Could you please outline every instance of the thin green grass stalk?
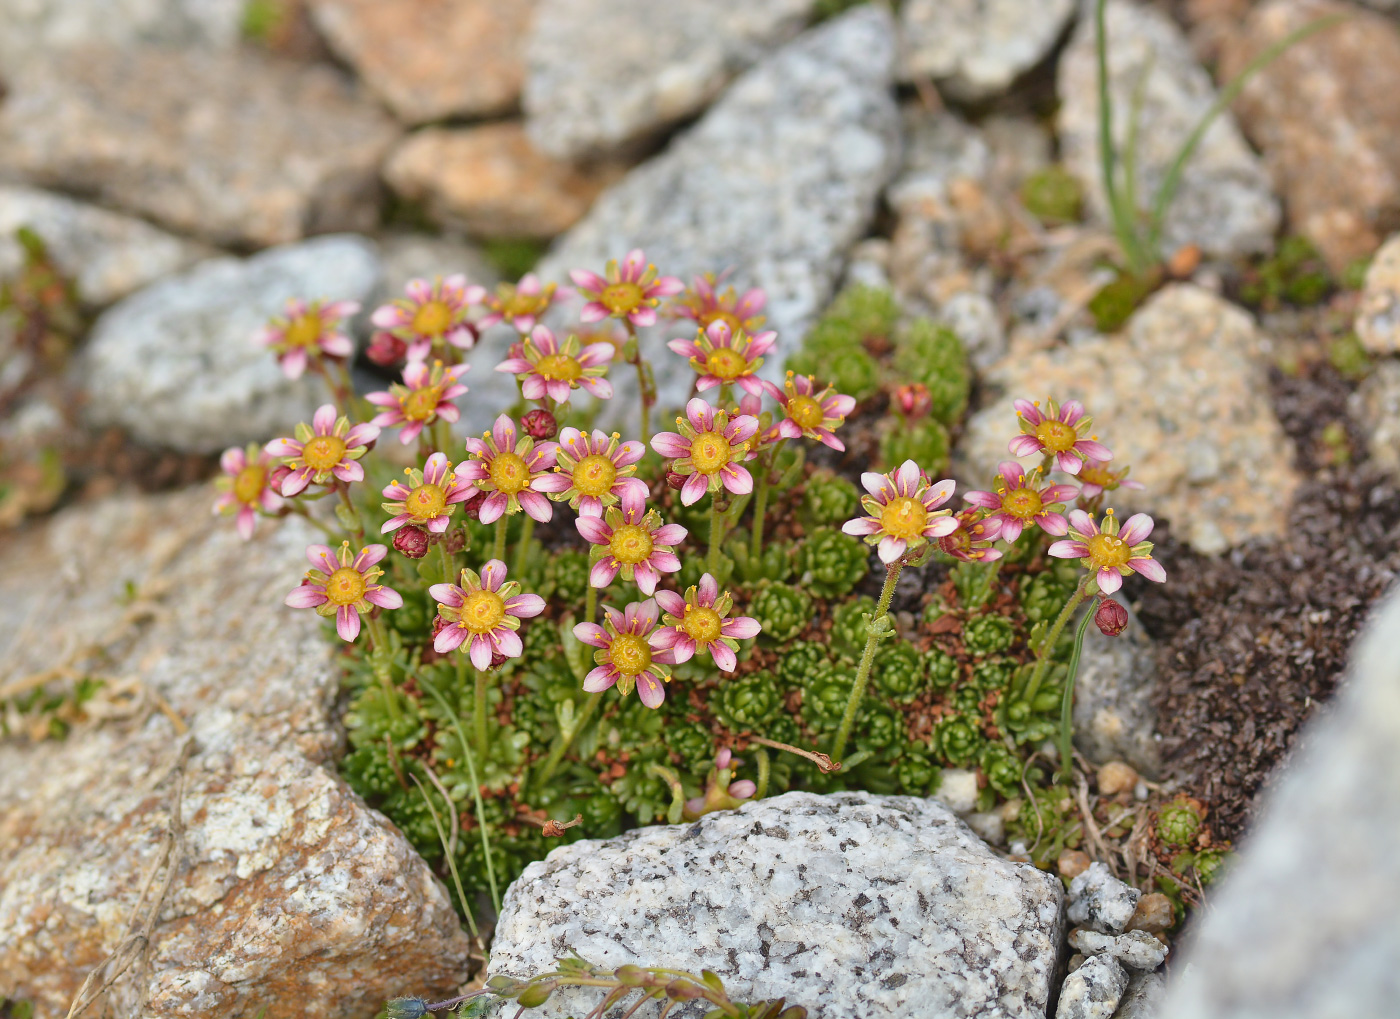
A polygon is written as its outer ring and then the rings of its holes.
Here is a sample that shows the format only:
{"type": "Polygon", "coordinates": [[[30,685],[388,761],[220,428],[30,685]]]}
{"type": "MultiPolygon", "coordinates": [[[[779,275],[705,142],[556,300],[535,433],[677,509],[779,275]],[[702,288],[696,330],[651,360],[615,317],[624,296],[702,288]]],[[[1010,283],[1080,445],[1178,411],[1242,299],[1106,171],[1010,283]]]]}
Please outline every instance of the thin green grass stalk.
{"type": "Polygon", "coordinates": [[[1072,656],[1069,665],[1062,698],[1059,741],[1062,777],[1068,782],[1073,778],[1073,766],[1072,762],[1073,742],[1072,710],[1074,685],[1087,627],[1095,612],[1086,612],[1077,630],[1072,656]]]}
{"type": "Polygon", "coordinates": [[[833,744],[832,756],[837,762],[841,760],[868,681],[876,648],[883,634],[876,624],[886,617],[898,578],[904,565],[899,559],[886,566],[887,574],[878,603],[868,625],[868,635],[853,687],[844,710],[841,722],[833,744]]]}
{"type": "MultiPolygon", "coordinates": [[[[453,852],[445,835],[438,813],[421,781],[416,774],[411,772],[410,776],[419,790],[429,810],[441,844],[442,844],[456,892],[465,912],[469,928],[474,939],[479,940],[479,933],[470,904],[466,899],[453,852]]],[[[454,810],[454,806],[449,799],[445,809],[454,810]]]]}

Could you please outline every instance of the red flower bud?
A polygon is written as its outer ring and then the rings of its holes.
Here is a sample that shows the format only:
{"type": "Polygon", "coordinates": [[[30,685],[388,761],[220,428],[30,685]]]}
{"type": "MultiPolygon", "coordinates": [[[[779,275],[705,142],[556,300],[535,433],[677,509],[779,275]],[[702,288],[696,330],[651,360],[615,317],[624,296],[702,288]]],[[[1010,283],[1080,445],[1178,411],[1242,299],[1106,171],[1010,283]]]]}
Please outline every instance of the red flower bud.
{"type": "Polygon", "coordinates": [[[393,543],[394,548],[410,559],[421,559],[427,554],[431,541],[428,532],[421,528],[411,525],[406,525],[394,532],[393,543]]]}
{"type": "Polygon", "coordinates": [[[685,484],[687,477],[669,469],[666,474],[666,482],[669,487],[674,490],[680,490],[685,484]]]}
{"type": "Polygon", "coordinates": [[[931,412],[932,403],[928,387],[921,383],[911,383],[898,386],[894,393],[894,406],[908,421],[920,420],[931,412]]]}
{"type": "Polygon", "coordinates": [[[558,428],[557,422],[553,414],[542,408],[537,408],[524,414],[521,419],[521,424],[525,432],[536,440],[546,440],[551,439],[556,435],[558,428]]]}
{"type": "Polygon", "coordinates": [[[1105,597],[1100,599],[1094,620],[1102,633],[1106,636],[1117,636],[1128,626],[1129,618],[1126,608],[1113,599],[1105,597]]]}
{"type": "MultiPolygon", "coordinates": [[[[477,489],[460,506],[464,516],[475,520],[479,520],[480,509],[487,496],[485,491],[477,489]]],[[[449,547],[449,551],[455,550],[449,547]]]]}
{"type": "Polygon", "coordinates": [[[395,364],[406,356],[407,346],[405,342],[391,333],[383,331],[377,331],[373,335],[366,351],[366,357],[374,363],[385,366],[390,366],[395,364]]]}

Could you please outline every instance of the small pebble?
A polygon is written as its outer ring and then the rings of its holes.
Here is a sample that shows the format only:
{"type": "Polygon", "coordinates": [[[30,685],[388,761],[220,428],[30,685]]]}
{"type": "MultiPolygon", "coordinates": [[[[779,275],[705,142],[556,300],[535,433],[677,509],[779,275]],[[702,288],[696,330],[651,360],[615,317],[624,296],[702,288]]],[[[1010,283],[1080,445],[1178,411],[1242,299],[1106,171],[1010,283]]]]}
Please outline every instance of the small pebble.
{"type": "Polygon", "coordinates": [[[1116,878],[1103,862],[1093,862],[1089,868],[1072,880],[1069,890],[1070,903],[1067,915],[1073,924],[1091,926],[1102,933],[1117,934],[1122,932],[1133,915],[1142,893],[1116,878]]]}
{"type": "Polygon", "coordinates": [[[1128,930],[1139,930],[1154,934],[1166,931],[1175,923],[1175,917],[1171,901],[1165,894],[1155,892],[1146,895],[1139,901],[1134,913],[1128,924],[1128,930]]]}
{"type": "Polygon", "coordinates": [[[1153,935],[1143,931],[1130,931],[1122,935],[1114,936],[1090,930],[1077,929],[1071,933],[1069,940],[1072,947],[1089,956],[1110,955],[1134,970],[1151,971],[1160,966],[1168,956],[1168,949],[1153,935]]]}
{"type": "Polygon", "coordinates": [[[1075,953],[1070,958],[1068,962],[1068,971],[1073,972],[1082,966],[1089,956],[1079,953],[1075,953]]]}
{"type": "Polygon", "coordinates": [[[1136,770],[1128,764],[1118,761],[1111,761],[1100,767],[1097,778],[1099,794],[1105,796],[1112,796],[1133,790],[1139,781],[1139,776],[1136,770]]]}
{"type": "Polygon", "coordinates": [[[1066,879],[1072,880],[1089,868],[1091,861],[1087,854],[1078,850],[1066,849],[1058,856],[1057,865],[1059,874],[1066,879]]]}
{"type": "Polygon", "coordinates": [[[979,791],[976,772],[965,769],[943,769],[940,785],[933,796],[942,802],[954,812],[960,814],[968,813],[976,807],[979,791]]]}
{"type": "Polygon", "coordinates": [[[1056,1019],[1110,1019],[1128,986],[1129,978],[1127,971],[1110,955],[1100,955],[1090,958],[1067,977],[1063,985],[1056,1012],[1056,1019]]]}

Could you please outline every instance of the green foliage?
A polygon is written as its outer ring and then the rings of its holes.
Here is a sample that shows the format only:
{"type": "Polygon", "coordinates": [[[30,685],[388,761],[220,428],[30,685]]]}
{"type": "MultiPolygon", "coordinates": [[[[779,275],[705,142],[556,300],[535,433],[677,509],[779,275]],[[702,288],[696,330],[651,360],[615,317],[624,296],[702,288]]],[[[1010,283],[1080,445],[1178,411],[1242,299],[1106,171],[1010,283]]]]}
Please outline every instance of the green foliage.
{"type": "Polygon", "coordinates": [[[1158,838],[1165,844],[1175,846],[1188,846],[1195,841],[1201,830],[1203,818],[1201,809],[1198,804],[1184,797],[1179,798],[1164,806],[1159,811],[1155,829],[1158,838]]]}
{"type": "Polygon", "coordinates": [[[895,374],[900,382],[921,382],[928,388],[932,403],[931,416],[947,425],[958,423],[966,409],[971,385],[971,370],[964,347],[955,333],[949,328],[921,318],[910,323],[899,333],[892,364],[895,374]]]}
{"type": "Polygon", "coordinates": [[[946,428],[936,418],[928,417],[909,425],[896,421],[882,435],[880,443],[881,470],[893,470],[907,460],[912,460],[932,477],[937,478],[946,475],[949,461],[949,440],[946,428]]]}
{"type": "Polygon", "coordinates": [[[999,573],[994,564],[960,561],[950,570],[950,578],[953,582],[959,597],[959,606],[968,611],[977,611],[987,604],[995,593],[995,582],[999,573]]]}
{"type": "Polygon", "coordinates": [[[1326,347],[1328,360],[1334,369],[1345,378],[1358,383],[1370,373],[1372,366],[1371,359],[1355,332],[1349,331],[1329,340],[1326,347]]]}
{"type": "Polygon", "coordinates": [[[817,596],[825,598],[840,597],[849,592],[869,572],[869,548],[862,540],[831,527],[819,527],[810,531],[797,551],[795,565],[799,586],[817,596]]]}
{"type": "Polygon", "coordinates": [[[1123,272],[1102,287],[1089,302],[1088,310],[1094,319],[1096,328],[1102,333],[1114,333],[1120,330],[1146,298],[1161,284],[1160,271],[1150,270],[1141,275],[1123,272]]]}
{"type": "Polygon", "coordinates": [[[1033,801],[1023,802],[1013,818],[1007,825],[1008,838],[1022,843],[1026,846],[1034,864],[1043,869],[1050,869],[1064,850],[1078,848],[1083,838],[1082,823],[1074,798],[1074,792],[1062,785],[1032,786],[1033,801]]]}
{"type": "Polygon", "coordinates": [[[562,602],[572,605],[582,603],[587,593],[587,580],[590,567],[588,553],[581,549],[561,549],[549,559],[546,575],[548,582],[552,584],[555,596],[562,602]]]}
{"type": "Polygon", "coordinates": [[[801,688],[803,694],[802,707],[802,717],[808,726],[819,732],[834,731],[837,727],[850,695],[855,675],[854,667],[826,663],[815,672],[804,678],[801,688]]]}
{"type": "Polygon", "coordinates": [[[876,654],[872,666],[872,678],[878,691],[899,703],[907,703],[915,698],[927,688],[924,657],[917,649],[905,642],[893,642],[881,647],[876,654]]]}
{"type": "Polygon", "coordinates": [[[979,754],[978,765],[987,778],[989,785],[1002,797],[1008,799],[1021,795],[1022,791],[1021,783],[1022,761],[1001,744],[990,744],[979,754]]]}
{"type": "Polygon", "coordinates": [[[1324,300],[1334,288],[1333,280],[1321,256],[1306,237],[1294,235],[1280,241],[1273,254],[1246,271],[1240,292],[1241,299],[1247,304],[1272,311],[1284,302],[1297,306],[1311,306],[1324,300]]]}
{"type": "Polygon", "coordinates": [[[935,647],[926,652],[925,657],[926,673],[932,686],[936,689],[945,689],[950,687],[957,681],[960,671],[957,661],[950,655],[942,649],[935,647]]]}
{"type": "Polygon", "coordinates": [[[940,721],[934,731],[934,745],[938,754],[944,759],[953,764],[961,767],[973,762],[985,744],[985,740],[976,722],[964,716],[955,714],[940,721]]]}
{"type": "Polygon", "coordinates": [[[892,292],[884,289],[858,285],[846,289],[835,300],[804,339],[802,347],[788,359],[787,367],[798,374],[814,376],[819,382],[835,386],[839,392],[863,400],[877,393],[880,383],[879,366],[867,347],[885,343],[892,336],[900,311],[892,292]]]}
{"type": "Polygon", "coordinates": [[[788,647],[780,658],[777,667],[779,676],[785,684],[791,687],[799,687],[805,678],[830,660],[826,647],[822,644],[815,642],[795,642],[788,647]]]}
{"type": "Polygon", "coordinates": [[[858,660],[862,655],[869,636],[869,622],[876,609],[875,601],[867,596],[862,596],[833,607],[831,618],[830,644],[832,651],[853,661],[858,660]]]}
{"type": "Polygon", "coordinates": [[[723,681],[711,695],[710,704],[717,718],[727,726],[736,731],[747,730],[759,731],[774,718],[782,707],[782,691],[778,678],[768,671],[758,671],[742,677],[723,681]]]}
{"type": "Polygon", "coordinates": [[[1014,639],[1015,629],[1011,620],[999,615],[989,614],[973,618],[966,623],[963,629],[963,641],[969,652],[980,657],[1004,651],[1010,647],[1014,639]]]}
{"type": "Polygon", "coordinates": [[[1032,174],[1023,182],[1020,192],[1021,202],[1029,212],[1047,225],[1056,226],[1077,222],[1081,218],[1083,199],[1083,187],[1078,179],[1061,165],[1055,164],[1041,169],[1032,174]]]}
{"type": "Polygon", "coordinates": [[[762,580],[757,586],[750,605],[750,613],[762,626],[761,637],[766,643],[780,643],[794,637],[804,629],[811,619],[812,607],[811,599],[805,591],[784,583],[762,580]]]}
{"type": "Polygon", "coordinates": [[[810,528],[822,525],[839,525],[856,516],[860,510],[860,492],[854,484],[828,470],[820,470],[813,473],[806,482],[798,512],[799,518],[806,527],[810,528]]]}
{"type": "Polygon", "coordinates": [[[733,560],[735,568],[734,575],[741,581],[751,584],[765,580],[777,582],[785,581],[792,573],[792,549],[789,543],[770,539],[766,541],[759,556],[755,558],[751,555],[748,535],[741,533],[725,544],[726,553],[733,560]]]}
{"type": "Polygon", "coordinates": [[[482,251],[485,258],[502,277],[508,280],[516,280],[530,272],[543,255],[549,242],[530,238],[495,238],[484,241],[482,251]]]}

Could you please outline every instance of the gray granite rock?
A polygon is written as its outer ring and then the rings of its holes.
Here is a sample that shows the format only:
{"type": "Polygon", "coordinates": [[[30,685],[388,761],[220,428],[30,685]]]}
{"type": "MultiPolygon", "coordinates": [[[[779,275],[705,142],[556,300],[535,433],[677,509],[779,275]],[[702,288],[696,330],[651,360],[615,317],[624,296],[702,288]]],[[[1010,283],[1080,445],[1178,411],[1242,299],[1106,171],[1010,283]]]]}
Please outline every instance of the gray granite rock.
{"type": "Polygon", "coordinates": [[[1088,956],[1107,954],[1131,969],[1147,971],[1154,970],[1164,962],[1168,953],[1167,946],[1148,932],[1133,930],[1116,936],[1090,930],[1076,930],[1071,933],[1069,940],[1071,947],[1088,956]]]}
{"type": "Polygon", "coordinates": [[[740,0],[690,0],[682,4],[661,4],[648,0],[540,0],[526,47],[527,71],[523,99],[530,136],[539,150],[566,159],[618,149],[703,109],[736,74],[753,65],[800,30],[815,5],[813,0],[770,0],[761,4],[740,0]]]}
{"type": "Polygon", "coordinates": [[[1331,709],[1313,723],[1283,776],[1264,801],[1258,821],[1239,846],[1239,856],[1212,896],[1212,908],[1201,920],[1183,954],[1181,972],[1160,1014],[1163,1019],[1305,1019],[1392,1015],[1400,992],[1400,928],[1394,918],[1400,894],[1400,716],[1400,598],[1394,591],[1376,607],[1356,647],[1349,673],[1331,709]]]}
{"type": "MultiPolygon", "coordinates": [[[[0,739],[0,987],[7,996],[32,1001],[39,1019],[64,1016],[86,974],[121,940],[163,846],[176,781],[171,772],[185,740],[155,698],[187,725],[195,747],[186,769],[181,813],[186,826],[183,854],[153,931],[148,979],[137,988],[137,965],[119,979],[102,1014],[121,1019],[255,1016],[264,1006],[295,1002],[292,1013],[329,1019],[364,1019],[405,988],[442,996],[465,978],[467,942],[446,891],[399,831],[345,787],[332,763],[343,743],[336,706],[340,672],[317,615],[285,608],[281,597],[301,578],[305,544],[322,539],[304,523],[261,521],[251,544],[238,537],[231,518],[211,518],[212,488],[201,487],[162,497],[120,497],[76,507],[0,543],[0,683],[65,663],[104,682],[66,740],[0,739]]],[[[72,689],[71,679],[49,684],[55,695],[72,689]]]]}
{"type": "Polygon", "coordinates": [[[1166,996],[1167,980],[1161,972],[1135,972],[1130,975],[1129,985],[1113,1015],[1113,1019],[1157,1019],[1166,996]]]}
{"type": "Polygon", "coordinates": [[[1087,925],[1102,933],[1111,934],[1121,933],[1131,919],[1142,893],[1114,876],[1103,862],[1093,862],[1089,868],[1074,878],[1069,889],[1068,918],[1072,924],[1087,925]]]}
{"type": "Polygon", "coordinates": [[[947,95],[962,101],[986,100],[1003,92],[1020,76],[1043,60],[1061,36],[1075,11],[1075,0],[907,0],[900,6],[901,81],[932,78],[947,95]]]}
{"type": "Polygon", "coordinates": [[[25,187],[0,186],[0,278],[12,275],[23,264],[23,250],[15,238],[17,228],[28,227],[41,237],[58,266],[74,281],[81,301],[102,307],[209,254],[206,249],[161,231],[145,222],[49,192],[25,187]]]}
{"type": "Polygon", "coordinates": [[[1352,418],[1358,422],[1366,433],[1368,450],[1373,463],[1400,477],[1400,361],[1385,359],[1378,362],[1350,399],[1349,408],[1352,418]]]}
{"type": "Polygon", "coordinates": [[[94,43],[117,46],[151,43],[173,46],[230,47],[238,43],[244,0],[0,0],[0,73],[9,74],[18,64],[45,59],[55,51],[94,43]]]}
{"type": "Polygon", "coordinates": [[[324,392],[310,375],[296,381],[285,379],[273,356],[251,338],[269,317],[282,314],[288,298],[368,300],[379,285],[383,269],[373,244],[357,235],[335,235],[268,250],[245,260],[227,257],[208,260],[126,298],[99,317],[82,360],[82,378],[91,400],[85,411],[92,425],[119,425],[141,442],[184,451],[214,452],[233,444],[269,439],[308,419],[324,392]]]}
{"type": "MultiPolygon", "coordinates": [[[[779,344],[763,368],[775,374],[831,294],[849,250],[869,225],[878,195],[898,165],[899,140],[896,108],[889,91],[893,60],[893,25],[887,11],[864,5],[805,34],[741,77],[695,126],[676,139],[665,152],[637,168],[601,196],[585,219],[564,236],[537,268],[542,278],[566,282],[569,268],[602,269],[606,261],[641,246],[662,273],[688,279],[701,272],[734,269],[731,282],[740,292],[755,285],[767,289],[767,327],[779,331],[779,344]]],[[[648,340],[663,406],[681,406],[694,379],[687,363],[661,347],[682,328],[663,323],[648,340]]],[[[614,407],[635,407],[635,386],[629,372],[616,372],[614,407]]]]}
{"type": "Polygon", "coordinates": [[[1156,714],[1153,705],[1156,675],[1156,649],[1121,592],[1115,598],[1129,613],[1129,627],[1115,637],[1107,637],[1092,622],[1087,630],[1075,685],[1074,722],[1076,744],[1089,760],[1099,764],[1123,759],[1151,778],[1160,764],[1155,735],[1156,714]]]}
{"type": "MultiPolygon", "coordinates": [[[[532,864],[507,892],[491,955],[491,971],[517,976],[535,972],[572,947],[592,963],[611,967],[628,963],[714,970],[731,993],[752,998],[786,996],[788,1003],[805,1005],[811,1016],[914,1017],[1041,1017],[1045,1011],[1060,938],[1061,885],[1051,875],[999,858],[935,801],[854,793],[825,796],[795,791],[706,816],[694,825],[647,827],[608,841],[583,841],[554,850],[546,860],[532,864]]],[[[583,1015],[599,999],[596,993],[576,992],[551,999],[541,1016],[583,1015]]],[[[689,1019],[705,1011],[694,1002],[669,1014],[689,1019]]]]}
{"type": "Polygon", "coordinates": [[[1370,353],[1380,355],[1400,353],[1400,233],[1386,241],[1375,254],[1368,269],[1354,324],[1357,335],[1363,345],[1370,353]]]}
{"type": "MultiPolygon", "coordinates": [[[[1208,73],[1196,63],[1186,38],[1166,15],[1151,7],[1126,0],[1109,0],[1107,8],[1108,58],[1115,138],[1121,150],[1128,133],[1134,94],[1144,74],[1137,156],[1139,202],[1150,202],[1181,145],[1217,95],[1208,73]]],[[[1199,245],[1207,255],[1229,257],[1270,250],[1282,214],[1260,162],[1247,145],[1228,111],[1213,122],[1192,159],[1165,221],[1163,243],[1166,253],[1189,242],[1199,245]]],[[[1083,17],[1059,63],[1057,89],[1060,101],[1057,123],[1062,159],[1085,185],[1090,210],[1101,223],[1109,219],[1098,153],[1098,110],[1094,18],[1083,17]]]]}
{"type": "Polygon", "coordinates": [[[1062,987],[1056,1013],[1056,1019],[1111,1019],[1129,983],[1127,971],[1112,956],[1100,955],[1089,959],[1067,977],[1062,987]]]}
{"type": "Polygon", "coordinates": [[[70,50],[28,65],[7,80],[8,94],[0,112],[0,175],[95,198],[99,203],[145,216],[169,228],[220,244],[263,246],[295,240],[306,234],[377,226],[378,165],[398,131],[390,120],[331,67],[265,58],[250,50],[218,52],[149,47],[70,50]]]}

